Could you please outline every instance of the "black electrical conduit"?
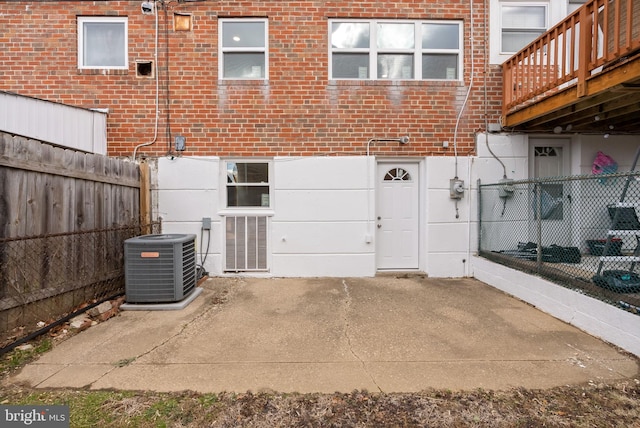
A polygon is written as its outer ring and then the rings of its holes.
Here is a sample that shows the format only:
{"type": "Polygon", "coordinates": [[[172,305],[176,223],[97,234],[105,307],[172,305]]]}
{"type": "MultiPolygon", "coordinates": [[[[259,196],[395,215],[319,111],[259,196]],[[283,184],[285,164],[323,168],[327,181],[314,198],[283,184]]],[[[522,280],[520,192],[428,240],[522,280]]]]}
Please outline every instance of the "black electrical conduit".
{"type": "Polygon", "coordinates": [[[79,315],[96,306],[106,301],[113,300],[125,293],[121,292],[98,302],[91,304],[68,315],[20,339],[0,349],[0,355],[10,352],[18,346],[34,339],[41,335],[46,333],[53,328],[60,325],[74,317],[79,315]]]}

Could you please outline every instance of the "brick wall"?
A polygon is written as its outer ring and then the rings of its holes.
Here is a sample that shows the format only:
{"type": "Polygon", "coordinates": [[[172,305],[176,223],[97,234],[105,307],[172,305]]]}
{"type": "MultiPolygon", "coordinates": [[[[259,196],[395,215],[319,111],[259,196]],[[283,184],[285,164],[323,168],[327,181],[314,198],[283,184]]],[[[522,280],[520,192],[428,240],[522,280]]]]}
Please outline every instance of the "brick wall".
{"type": "MultiPolygon", "coordinates": [[[[468,89],[471,68],[469,0],[452,0],[448,2],[386,1],[224,1],[220,0],[179,4],[173,1],[158,9],[159,33],[159,121],[157,142],[138,151],[144,155],[164,155],[170,150],[175,134],[187,137],[187,155],[251,156],[298,155],[363,155],[368,138],[409,135],[412,143],[404,146],[389,144],[376,146],[376,154],[399,155],[453,155],[453,148],[442,149],[442,141],[453,142],[456,120],[468,89]],[[451,19],[464,20],[464,82],[392,81],[328,81],[328,18],[451,19]],[[269,81],[218,81],[218,17],[267,17],[269,21],[269,81]],[[192,14],[193,29],[187,32],[173,31],[173,16],[176,12],[192,14]]],[[[142,15],[138,1],[62,2],[0,1],[0,89],[82,107],[109,109],[108,125],[109,155],[130,157],[136,145],[153,141],[155,118],[155,80],[136,77],[135,60],[153,60],[155,15],[142,15]],[[129,16],[129,69],[125,71],[80,71],[77,66],[77,17],[81,15],[129,16]]],[[[485,114],[489,122],[496,122],[500,114],[501,92],[500,67],[484,69],[486,51],[483,2],[476,2],[474,17],[474,83],[465,112],[460,121],[457,136],[459,154],[474,153],[473,134],[484,128],[485,114]]]]}

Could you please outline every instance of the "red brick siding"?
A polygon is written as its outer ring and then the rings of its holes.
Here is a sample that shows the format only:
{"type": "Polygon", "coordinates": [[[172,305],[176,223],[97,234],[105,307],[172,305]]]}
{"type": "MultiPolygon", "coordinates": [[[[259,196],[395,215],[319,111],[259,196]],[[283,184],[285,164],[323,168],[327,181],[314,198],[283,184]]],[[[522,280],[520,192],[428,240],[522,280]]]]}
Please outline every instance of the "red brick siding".
{"type": "MultiPolygon", "coordinates": [[[[442,141],[453,142],[456,120],[468,89],[471,67],[469,1],[417,2],[413,0],[349,2],[339,1],[262,1],[241,2],[221,0],[182,4],[170,2],[166,12],[158,6],[159,34],[160,116],[157,142],[138,151],[145,155],[164,155],[173,144],[167,137],[167,39],[168,35],[170,120],[171,136],[184,135],[187,139],[187,155],[251,156],[296,155],[342,155],[365,154],[367,139],[374,137],[410,135],[411,144],[403,146],[388,144],[375,146],[375,152],[391,155],[451,155],[454,150],[441,148],[442,141]],[[455,19],[464,21],[465,47],[464,82],[328,81],[328,22],[329,18],[424,19],[455,19]],[[269,21],[269,81],[218,81],[218,17],[266,17],[269,21]],[[173,30],[173,12],[192,13],[193,31],[179,33],[173,30]]],[[[136,78],[135,59],[154,59],[154,16],[142,14],[137,1],[71,2],[14,2],[0,2],[0,89],[26,95],[88,108],[109,108],[108,127],[109,155],[130,157],[136,145],[152,141],[155,121],[155,80],[136,78]],[[129,16],[129,69],[125,71],[80,71],[77,67],[77,19],[79,15],[129,16]]],[[[495,122],[500,114],[501,94],[500,67],[484,69],[486,51],[483,2],[476,2],[474,19],[475,65],[474,86],[457,132],[458,154],[474,153],[473,134],[484,129],[485,113],[489,122],[495,122]]]]}

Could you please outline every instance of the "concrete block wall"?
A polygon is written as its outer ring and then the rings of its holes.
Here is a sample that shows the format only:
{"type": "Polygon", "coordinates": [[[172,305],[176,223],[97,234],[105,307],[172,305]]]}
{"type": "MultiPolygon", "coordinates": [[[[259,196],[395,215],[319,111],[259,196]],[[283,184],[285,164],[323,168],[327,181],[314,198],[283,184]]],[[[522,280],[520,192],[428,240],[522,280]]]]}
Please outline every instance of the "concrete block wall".
{"type": "MultiPolygon", "coordinates": [[[[198,262],[205,260],[205,269],[214,275],[224,274],[224,216],[240,212],[268,215],[268,271],[257,275],[278,276],[372,276],[376,274],[375,204],[375,159],[364,156],[346,157],[276,157],[273,161],[272,208],[261,210],[231,210],[222,206],[220,196],[224,189],[220,169],[225,159],[217,157],[199,157],[159,158],[157,164],[157,181],[153,189],[153,197],[157,202],[157,215],[163,219],[163,233],[192,233],[197,235],[198,262]],[[202,231],[203,217],[211,218],[211,231],[202,231]]],[[[471,158],[459,158],[459,170],[467,188],[456,213],[456,202],[449,197],[449,179],[454,177],[454,158],[442,156],[417,159],[420,163],[420,239],[419,270],[435,277],[459,277],[468,275],[469,243],[478,240],[470,216],[475,216],[475,208],[469,207],[475,197],[466,179],[471,158]]]]}

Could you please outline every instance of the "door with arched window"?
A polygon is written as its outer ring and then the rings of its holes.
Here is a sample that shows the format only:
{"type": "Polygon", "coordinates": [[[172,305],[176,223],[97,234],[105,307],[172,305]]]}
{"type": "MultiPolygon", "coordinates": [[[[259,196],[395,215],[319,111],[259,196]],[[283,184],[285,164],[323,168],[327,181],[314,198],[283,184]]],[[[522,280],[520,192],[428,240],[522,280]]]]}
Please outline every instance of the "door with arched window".
{"type": "Polygon", "coordinates": [[[376,209],[376,261],[378,270],[410,270],[419,268],[419,163],[397,163],[381,162],[377,164],[376,209]]]}

